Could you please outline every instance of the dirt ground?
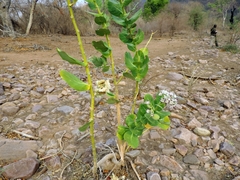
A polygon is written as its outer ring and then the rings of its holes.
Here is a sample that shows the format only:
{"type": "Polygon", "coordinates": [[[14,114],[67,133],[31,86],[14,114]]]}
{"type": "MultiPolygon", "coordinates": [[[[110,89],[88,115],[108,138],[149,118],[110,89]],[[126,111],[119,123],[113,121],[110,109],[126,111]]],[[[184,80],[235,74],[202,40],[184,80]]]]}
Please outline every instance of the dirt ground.
{"type": "MultiPolygon", "coordinates": [[[[155,34],[148,46],[150,59],[153,59],[157,57],[169,59],[169,52],[172,52],[178,56],[184,56],[197,61],[200,59],[210,61],[206,69],[201,75],[201,77],[218,76],[220,71],[224,72],[224,80],[231,84],[237,83],[235,79],[238,74],[240,74],[239,57],[223,51],[220,48],[216,57],[214,53],[217,52],[208,46],[209,40],[209,36],[201,37],[187,34],[183,34],[172,37],[174,38],[166,37],[159,37],[155,34]],[[194,55],[194,52],[198,52],[202,50],[202,56],[194,55]],[[227,58],[235,58],[237,61],[228,61],[227,58]],[[213,50],[213,54],[204,52],[213,50]]],[[[77,41],[75,36],[51,35],[31,35],[27,37],[21,37],[13,39],[11,38],[0,38],[0,69],[0,73],[5,73],[1,71],[4,66],[18,65],[22,67],[28,67],[32,65],[39,66],[49,65],[54,66],[63,62],[57,53],[55,48],[59,48],[72,56],[81,58],[77,41]]],[[[124,62],[123,56],[127,49],[125,45],[121,43],[117,37],[110,37],[111,43],[116,64],[121,66],[124,62]]],[[[91,43],[94,40],[99,40],[100,38],[96,36],[92,36],[88,37],[82,37],[82,41],[86,52],[87,57],[99,54],[92,46],[91,43]]],[[[154,77],[159,75],[159,70],[161,74],[161,69],[158,67],[152,67],[145,81],[147,87],[151,87],[155,84],[154,77]],[[153,81],[147,81],[152,78],[153,81]]],[[[227,98],[227,94],[223,93],[219,93],[219,97],[215,98],[227,98]]],[[[142,47],[147,43],[148,39],[147,36],[141,45],[142,47]]],[[[240,143],[234,141],[235,145],[240,149],[240,143]]],[[[239,85],[235,87],[239,93],[239,85]]],[[[199,88],[200,84],[196,84],[196,88],[199,88]]],[[[190,71],[186,71],[185,74],[190,74],[190,71]]],[[[179,68],[178,71],[182,71],[184,69],[179,68]]],[[[164,79],[157,79],[158,82],[164,79]]],[[[227,129],[224,130],[228,133],[227,129]]],[[[181,67],[180,63],[178,67],[181,67]]],[[[217,90],[221,92],[221,89],[217,90]]],[[[226,126],[223,123],[222,126],[226,126]]],[[[221,40],[219,44],[221,45],[221,40]]]]}

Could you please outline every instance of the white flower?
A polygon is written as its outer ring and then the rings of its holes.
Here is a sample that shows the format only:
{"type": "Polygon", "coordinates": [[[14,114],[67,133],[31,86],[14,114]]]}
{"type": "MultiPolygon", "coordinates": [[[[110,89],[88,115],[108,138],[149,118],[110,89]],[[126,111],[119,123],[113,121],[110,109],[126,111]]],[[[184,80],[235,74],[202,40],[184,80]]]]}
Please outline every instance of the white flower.
{"type": "Polygon", "coordinates": [[[105,93],[110,92],[111,86],[109,80],[100,80],[96,81],[96,91],[101,93],[105,93]]]}
{"type": "Polygon", "coordinates": [[[159,92],[159,96],[163,96],[162,97],[160,101],[163,103],[165,103],[165,104],[170,106],[171,107],[176,105],[177,103],[177,97],[175,93],[166,91],[167,90],[161,90],[163,91],[159,92]]]}

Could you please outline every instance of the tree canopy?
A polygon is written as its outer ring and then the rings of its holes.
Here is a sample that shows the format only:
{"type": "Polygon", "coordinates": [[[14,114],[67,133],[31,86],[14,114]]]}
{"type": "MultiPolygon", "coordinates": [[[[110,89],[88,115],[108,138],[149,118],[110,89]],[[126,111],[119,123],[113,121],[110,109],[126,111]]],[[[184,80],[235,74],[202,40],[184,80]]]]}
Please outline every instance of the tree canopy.
{"type": "Polygon", "coordinates": [[[145,20],[149,20],[150,19],[157,15],[165,6],[166,5],[169,3],[169,0],[147,0],[144,5],[143,12],[143,14],[142,15],[145,20]]]}

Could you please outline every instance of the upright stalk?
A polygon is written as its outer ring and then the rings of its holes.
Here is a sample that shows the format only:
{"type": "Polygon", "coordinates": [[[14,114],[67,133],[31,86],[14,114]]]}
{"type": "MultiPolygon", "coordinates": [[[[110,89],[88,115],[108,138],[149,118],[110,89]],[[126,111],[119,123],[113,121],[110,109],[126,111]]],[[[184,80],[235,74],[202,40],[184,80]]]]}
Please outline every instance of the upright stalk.
{"type": "Polygon", "coordinates": [[[87,76],[87,80],[90,87],[89,91],[91,96],[90,115],[89,121],[90,123],[90,134],[92,147],[93,161],[93,175],[96,176],[97,172],[97,156],[95,143],[94,130],[94,111],[95,107],[94,102],[94,97],[95,99],[92,83],[93,85],[90,72],[89,65],[83,46],[79,29],[77,25],[73,11],[72,6],[73,5],[70,0],[67,0],[69,12],[77,37],[80,50],[83,60],[86,65],[85,67],[85,71],[87,76]]]}

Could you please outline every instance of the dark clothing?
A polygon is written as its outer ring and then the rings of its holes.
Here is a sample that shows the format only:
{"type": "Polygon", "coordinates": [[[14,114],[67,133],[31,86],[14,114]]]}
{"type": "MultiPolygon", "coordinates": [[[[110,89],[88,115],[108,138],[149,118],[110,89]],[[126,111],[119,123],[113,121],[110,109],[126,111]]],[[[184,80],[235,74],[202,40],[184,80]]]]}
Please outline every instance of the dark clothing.
{"type": "Polygon", "coordinates": [[[211,29],[211,34],[210,32],[211,36],[212,36],[210,45],[212,46],[213,45],[213,41],[215,41],[215,46],[218,47],[217,36],[216,37],[217,33],[216,27],[218,26],[214,25],[211,29]]]}
{"type": "Polygon", "coordinates": [[[216,37],[217,32],[215,27],[214,26],[211,30],[211,36],[215,36],[216,37]]]}

